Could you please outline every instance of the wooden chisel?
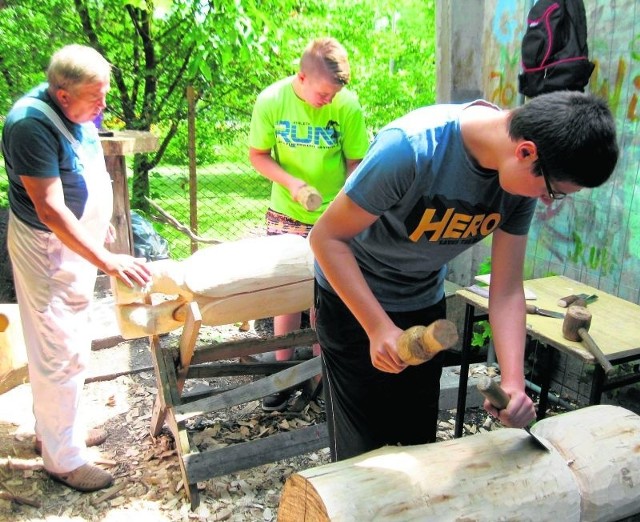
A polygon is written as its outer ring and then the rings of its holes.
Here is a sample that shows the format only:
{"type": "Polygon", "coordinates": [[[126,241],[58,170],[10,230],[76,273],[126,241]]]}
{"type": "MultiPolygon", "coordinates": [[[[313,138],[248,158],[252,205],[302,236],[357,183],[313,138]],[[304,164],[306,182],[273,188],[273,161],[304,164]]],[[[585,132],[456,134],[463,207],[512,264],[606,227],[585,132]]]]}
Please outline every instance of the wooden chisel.
{"type": "MultiPolygon", "coordinates": [[[[477,388],[490,403],[499,410],[507,408],[510,398],[499,385],[488,376],[481,376],[478,381],[477,388]]],[[[523,429],[529,434],[532,441],[537,447],[545,450],[546,451],[550,451],[548,447],[530,431],[530,427],[527,426],[523,429]]]]}

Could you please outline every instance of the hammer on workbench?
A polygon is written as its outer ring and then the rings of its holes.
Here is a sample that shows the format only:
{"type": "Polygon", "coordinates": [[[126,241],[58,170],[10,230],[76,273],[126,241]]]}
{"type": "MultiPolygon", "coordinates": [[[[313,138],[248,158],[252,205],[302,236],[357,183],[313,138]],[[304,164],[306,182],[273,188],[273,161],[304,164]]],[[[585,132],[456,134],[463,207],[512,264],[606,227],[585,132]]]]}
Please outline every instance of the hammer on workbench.
{"type": "Polygon", "coordinates": [[[596,359],[602,367],[606,375],[609,375],[614,368],[600,349],[588,332],[591,323],[592,315],[586,307],[571,305],[568,309],[563,322],[562,329],[563,336],[568,340],[581,342],[596,359]]]}
{"type": "Polygon", "coordinates": [[[402,333],[397,342],[398,354],[405,364],[412,365],[419,365],[431,359],[438,353],[453,346],[458,341],[458,335],[456,325],[450,321],[443,319],[439,319],[427,326],[417,325],[406,330],[402,333]]]}

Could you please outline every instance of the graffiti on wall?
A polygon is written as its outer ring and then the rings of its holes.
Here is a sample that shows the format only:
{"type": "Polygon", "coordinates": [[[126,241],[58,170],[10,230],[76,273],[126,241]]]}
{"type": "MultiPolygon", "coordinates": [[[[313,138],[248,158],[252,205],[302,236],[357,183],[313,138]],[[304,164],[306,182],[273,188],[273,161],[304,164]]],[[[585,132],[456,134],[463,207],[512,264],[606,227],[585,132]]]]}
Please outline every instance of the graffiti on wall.
{"type": "MultiPolygon", "coordinates": [[[[589,85],[589,91],[606,99],[616,119],[621,156],[616,171],[609,182],[599,188],[584,191],[549,207],[539,204],[530,235],[527,256],[527,277],[540,277],[552,273],[569,275],[630,300],[640,302],[640,196],[636,192],[640,179],[640,138],[638,134],[640,117],[640,18],[633,0],[621,1],[605,9],[602,0],[585,1],[588,25],[598,29],[589,35],[590,55],[596,66],[589,85]]],[[[487,98],[501,107],[511,108],[522,102],[517,89],[517,78],[520,68],[520,44],[530,3],[525,0],[496,0],[486,52],[488,56],[485,69],[484,87],[487,98]]]]}
{"type": "Polygon", "coordinates": [[[487,50],[489,54],[489,68],[488,78],[485,83],[485,91],[490,101],[503,108],[512,108],[518,104],[518,97],[517,76],[520,69],[520,38],[523,33],[524,21],[524,10],[511,0],[498,0],[496,5],[491,23],[491,44],[487,50]]]}

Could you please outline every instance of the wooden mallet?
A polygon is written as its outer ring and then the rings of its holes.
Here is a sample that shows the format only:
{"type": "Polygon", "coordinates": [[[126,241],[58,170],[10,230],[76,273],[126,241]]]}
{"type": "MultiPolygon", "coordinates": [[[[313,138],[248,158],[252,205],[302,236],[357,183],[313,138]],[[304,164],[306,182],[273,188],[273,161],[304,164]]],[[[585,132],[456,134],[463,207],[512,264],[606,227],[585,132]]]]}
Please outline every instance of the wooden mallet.
{"type": "Polygon", "coordinates": [[[303,206],[306,210],[311,211],[315,211],[321,206],[323,201],[322,196],[314,187],[308,185],[304,185],[295,193],[295,200],[303,206]]]}
{"type": "Polygon", "coordinates": [[[453,346],[458,341],[458,335],[456,325],[450,321],[443,319],[439,319],[427,326],[414,326],[404,331],[401,335],[397,342],[398,354],[405,364],[412,365],[419,365],[431,359],[438,353],[453,346]]]}
{"type": "Polygon", "coordinates": [[[581,342],[596,359],[602,367],[606,375],[610,374],[614,368],[600,349],[588,332],[591,323],[592,315],[586,307],[571,305],[568,309],[563,322],[562,329],[563,336],[567,339],[572,341],[581,342]]]}

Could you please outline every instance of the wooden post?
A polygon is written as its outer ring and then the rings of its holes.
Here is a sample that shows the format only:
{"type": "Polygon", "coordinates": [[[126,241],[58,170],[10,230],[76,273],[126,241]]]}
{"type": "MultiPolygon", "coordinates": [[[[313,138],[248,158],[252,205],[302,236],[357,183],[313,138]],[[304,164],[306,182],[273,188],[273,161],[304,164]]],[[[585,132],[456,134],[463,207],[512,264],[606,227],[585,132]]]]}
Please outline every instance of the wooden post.
{"type": "Polygon", "coordinates": [[[114,131],[114,136],[102,137],[101,141],[107,169],[111,177],[113,185],[114,207],[112,221],[116,231],[116,241],[111,245],[107,245],[110,251],[118,253],[124,253],[133,255],[133,240],[131,228],[131,220],[125,156],[137,153],[152,152],[158,150],[158,140],[151,132],[126,130],[124,131],[114,131]]]}
{"type": "MultiPolygon", "coordinates": [[[[198,230],[197,186],[196,155],[196,150],[195,141],[196,137],[195,120],[195,92],[192,86],[187,86],[188,115],[188,147],[189,169],[190,226],[190,228],[197,236],[198,230]]],[[[195,253],[198,249],[198,242],[193,239],[191,241],[191,253],[195,253]]]]}

